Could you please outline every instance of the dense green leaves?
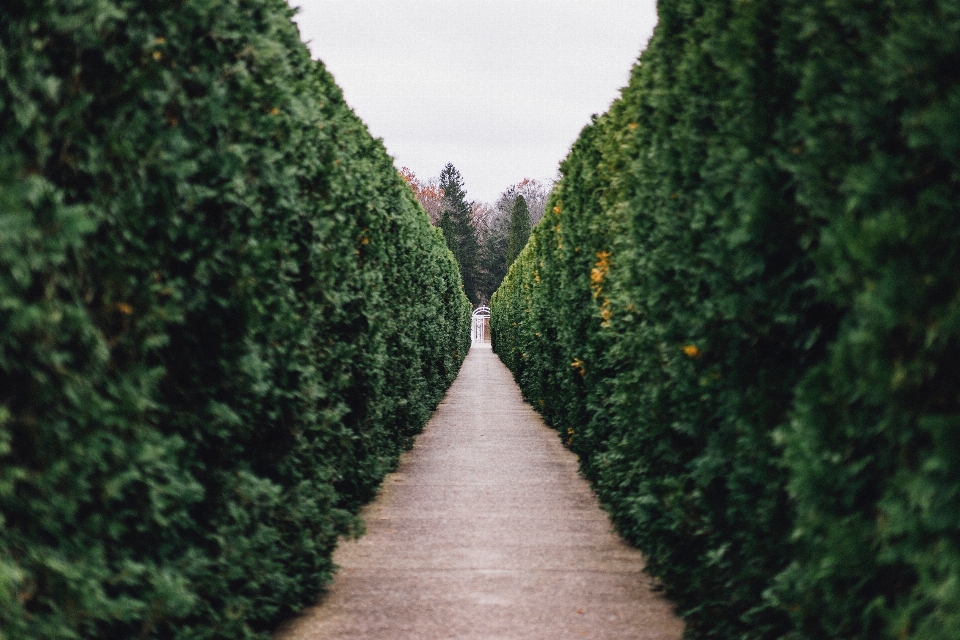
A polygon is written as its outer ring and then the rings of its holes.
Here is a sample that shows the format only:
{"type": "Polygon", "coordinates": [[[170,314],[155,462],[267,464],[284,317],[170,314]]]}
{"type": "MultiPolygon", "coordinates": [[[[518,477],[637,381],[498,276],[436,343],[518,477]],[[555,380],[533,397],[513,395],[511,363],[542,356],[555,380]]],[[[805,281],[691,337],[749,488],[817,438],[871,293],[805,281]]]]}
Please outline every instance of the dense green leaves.
{"type": "Polygon", "coordinates": [[[262,638],[279,620],[314,599],[334,569],[329,558],[338,536],[355,530],[355,509],[370,497],[452,380],[468,347],[469,310],[455,262],[386,154],[349,109],[323,64],[311,60],[281,0],[138,2],[131,0],[13,0],[0,9],[0,574],[0,636],[7,638],[262,638]]]}
{"type": "Polygon", "coordinates": [[[956,3],[766,2],[737,3],[679,0],[660,2],[658,28],[619,100],[583,132],[566,161],[549,209],[492,301],[493,344],[532,401],[573,447],[620,530],[647,553],[650,568],[685,615],[692,638],[946,638],[958,634],[957,451],[960,252],[957,149],[960,25],[956,3]]]}

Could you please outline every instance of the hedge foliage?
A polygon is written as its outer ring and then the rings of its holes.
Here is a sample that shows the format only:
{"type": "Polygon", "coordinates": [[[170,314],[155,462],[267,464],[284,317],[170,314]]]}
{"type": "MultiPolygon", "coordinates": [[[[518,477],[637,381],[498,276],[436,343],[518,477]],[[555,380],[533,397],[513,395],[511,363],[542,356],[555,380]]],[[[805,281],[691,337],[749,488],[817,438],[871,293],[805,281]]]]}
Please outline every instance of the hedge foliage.
{"type": "Polygon", "coordinates": [[[960,638],[960,215],[960,4],[954,2],[768,1],[660,0],[658,28],[617,102],[584,130],[567,159],[547,213],[492,301],[492,342],[529,397],[575,451],[620,531],[647,554],[650,572],[660,579],[696,638],[960,638]]]}
{"type": "Polygon", "coordinates": [[[0,14],[0,638],[265,638],[276,623],[315,598],[333,571],[330,555],[339,535],[358,530],[356,512],[426,420],[466,356],[470,310],[455,262],[378,140],[372,139],[320,62],[311,61],[284,0],[6,0],[0,14]]]}

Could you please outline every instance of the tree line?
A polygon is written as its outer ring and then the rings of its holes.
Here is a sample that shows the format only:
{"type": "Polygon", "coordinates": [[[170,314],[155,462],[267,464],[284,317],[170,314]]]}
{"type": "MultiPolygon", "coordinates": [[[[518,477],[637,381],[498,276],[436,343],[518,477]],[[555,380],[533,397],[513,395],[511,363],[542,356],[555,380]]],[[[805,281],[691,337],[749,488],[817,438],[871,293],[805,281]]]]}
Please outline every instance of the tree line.
{"type": "Polygon", "coordinates": [[[552,185],[534,179],[526,178],[504,190],[493,204],[468,200],[464,177],[451,162],[441,170],[439,177],[423,180],[407,167],[400,168],[400,174],[409,184],[417,199],[430,216],[433,224],[441,230],[447,245],[459,265],[465,293],[474,305],[486,304],[502,282],[509,267],[526,244],[532,227],[542,218],[552,185]]]}

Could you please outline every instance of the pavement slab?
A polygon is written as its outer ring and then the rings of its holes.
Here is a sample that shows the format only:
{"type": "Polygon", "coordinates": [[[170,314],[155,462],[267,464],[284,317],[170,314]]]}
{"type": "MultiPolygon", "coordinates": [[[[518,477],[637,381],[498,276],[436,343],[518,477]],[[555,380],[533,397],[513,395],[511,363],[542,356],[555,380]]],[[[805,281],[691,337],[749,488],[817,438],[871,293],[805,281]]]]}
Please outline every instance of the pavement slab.
{"type": "Polygon", "coordinates": [[[411,451],[404,454],[397,471],[386,478],[376,500],[363,510],[368,532],[358,540],[341,541],[333,559],[340,569],[322,601],[279,629],[273,640],[556,640],[579,638],[638,640],[680,640],[684,627],[668,602],[653,590],[651,581],[643,572],[643,556],[612,532],[609,520],[579,472],[577,459],[524,400],[509,371],[491,351],[489,343],[474,343],[458,376],[411,451]]]}

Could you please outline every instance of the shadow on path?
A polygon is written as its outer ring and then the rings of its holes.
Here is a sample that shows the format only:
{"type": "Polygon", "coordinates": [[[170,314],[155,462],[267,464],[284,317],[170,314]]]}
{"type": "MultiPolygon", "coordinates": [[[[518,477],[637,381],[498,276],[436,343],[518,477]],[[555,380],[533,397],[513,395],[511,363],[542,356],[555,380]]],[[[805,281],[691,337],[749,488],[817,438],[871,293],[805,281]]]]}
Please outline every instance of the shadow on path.
{"type": "Polygon", "coordinates": [[[486,344],[474,344],[459,375],[412,450],[404,455],[397,471],[387,477],[377,499],[363,511],[369,532],[357,541],[342,541],[333,559],[341,567],[324,601],[278,631],[275,640],[366,639],[552,640],[570,638],[658,640],[679,640],[684,628],[666,601],[651,591],[641,555],[610,531],[610,524],[585,481],[577,474],[577,460],[524,401],[509,372],[486,344]]]}

